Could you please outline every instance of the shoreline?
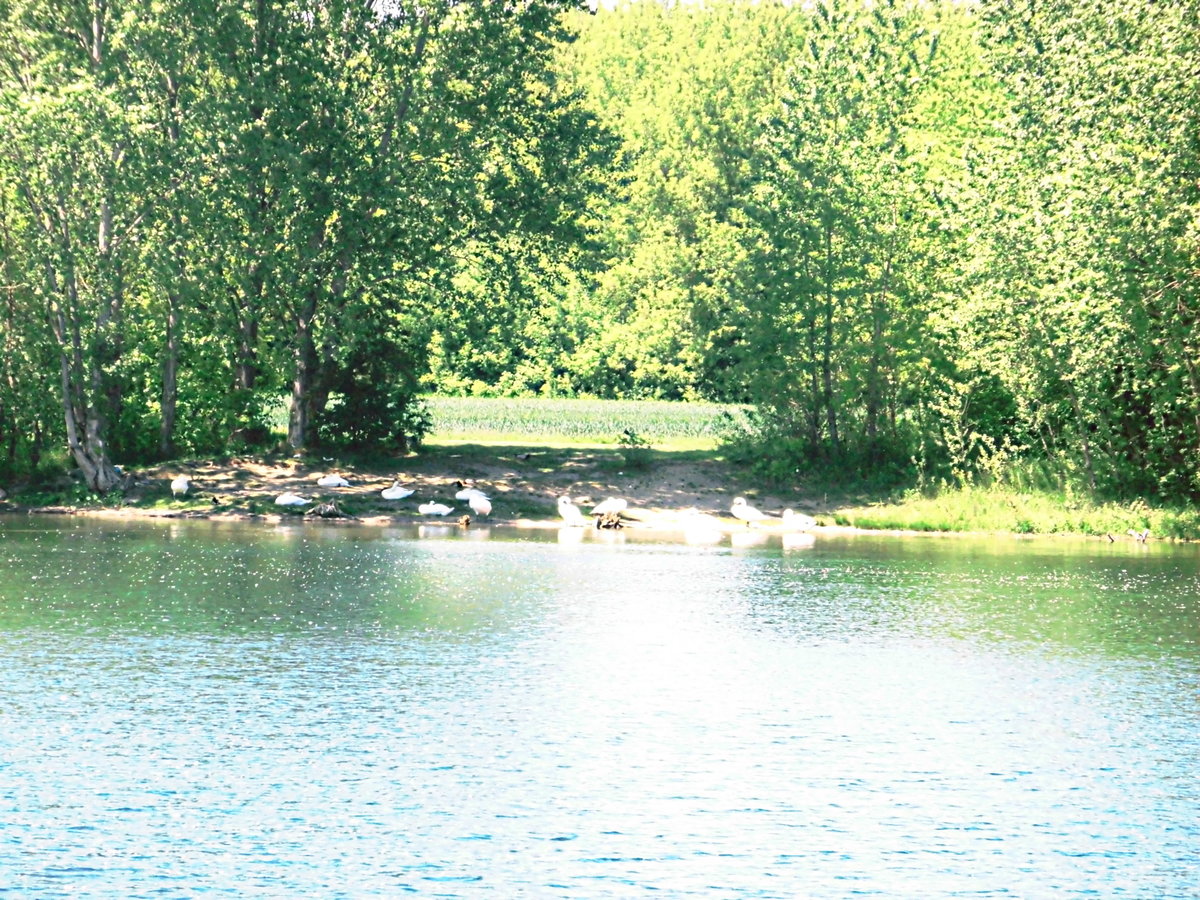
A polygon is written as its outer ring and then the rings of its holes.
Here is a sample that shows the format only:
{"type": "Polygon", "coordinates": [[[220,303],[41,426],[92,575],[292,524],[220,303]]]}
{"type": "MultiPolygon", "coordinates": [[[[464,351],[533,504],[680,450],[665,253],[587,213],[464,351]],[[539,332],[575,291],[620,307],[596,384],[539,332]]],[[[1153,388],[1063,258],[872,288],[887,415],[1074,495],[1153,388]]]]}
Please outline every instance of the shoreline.
{"type": "MultiPolygon", "coordinates": [[[[456,516],[426,516],[408,513],[376,513],[335,517],[277,512],[263,513],[240,509],[143,509],[129,507],[20,506],[0,501],[0,522],[4,516],[60,516],[135,521],[203,521],[219,523],[278,525],[282,524],[315,525],[325,527],[418,528],[425,526],[464,532],[495,527],[515,530],[593,532],[610,535],[628,531],[651,535],[688,535],[688,509],[632,508],[619,528],[601,528],[595,525],[569,526],[559,519],[519,517],[472,517],[468,525],[461,524],[456,516]]],[[[842,525],[819,525],[806,529],[783,528],[780,518],[769,519],[765,527],[747,527],[740,521],[728,517],[718,519],[720,539],[744,535],[757,535],[765,537],[860,537],[1009,539],[1015,542],[1055,540],[1068,540],[1109,544],[1142,544],[1129,536],[1113,537],[1076,533],[1028,534],[1004,531],[936,531],[912,529],[872,529],[842,525]]]]}
{"type": "MultiPolygon", "coordinates": [[[[865,498],[785,487],[772,490],[746,484],[746,475],[717,454],[661,453],[650,464],[632,467],[613,448],[458,445],[383,460],[322,459],[274,454],[180,460],[131,471],[126,491],[105,502],[85,496],[78,481],[62,477],[51,491],[21,488],[0,500],[0,515],[84,516],[120,520],[186,520],[277,525],[321,519],[322,523],[374,527],[459,526],[463,514],[471,516],[467,528],[484,526],[543,531],[565,528],[556,501],[565,495],[584,510],[610,496],[628,501],[619,529],[661,535],[683,534],[696,543],[746,534],[899,537],[950,537],[1023,540],[1051,538],[1115,544],[1143,543],[1127,527],[1132,524],[1140,532],[1157,523],[1141,517],[1103,523],[1112,533],[1053,528],[1026,531],[1001,527],[946,530],[904,527],[902,522],[878,522],[879,527],[833,523],[840,510],[858,511],[871,505],[865,498]],[[333,502],[346,517],[324,517],[274,505],[275,498],[284,492],[300,494],[314,507],[333,502]],[[735,495],[742,495],[771,517],[763,528],[748,529],[730,513],[735,495]],[[466,485],[482,489],[493,501],[493,515],[478,519],[455,494],[466,485]],[[807,531],[785,526],[781,515],[788,507],[813,517],[821,524],[807,531]],[[417,503],[437,500],[456,509],[445,518],[418,514],[417,503]],[[403,500],[384,501],[380,492],[396,483],[415,492],[403,500]],[[174,497],[171,482],[182,475],[191,480],[187,497],[174,497]],[[339,488],[321,487],[320,479],[335,473],[350,483],[339,488]]],[[[1183,537],[1162,537],[1158,528],[1151,542],[1192,543],[1183,537]]],[[[941,511],[934,508],[926,518],[946,520],[941,511]]]]}

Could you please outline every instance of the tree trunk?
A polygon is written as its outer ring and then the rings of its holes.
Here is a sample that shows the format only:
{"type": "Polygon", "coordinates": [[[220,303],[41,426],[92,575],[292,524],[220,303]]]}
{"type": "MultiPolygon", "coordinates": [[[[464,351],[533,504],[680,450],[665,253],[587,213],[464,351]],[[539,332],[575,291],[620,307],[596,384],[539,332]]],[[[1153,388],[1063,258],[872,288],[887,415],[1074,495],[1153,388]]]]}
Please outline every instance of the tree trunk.
{"type": "Polygon", "coordinates": [[[318,367],[317,353],[311,327],[317,304],[316,293],[315,289],[308,291],[296,326],[295,341],[295,364],[290,404],[287,445],[297,450],[303,448],[312,437],[311,430],[313,407],[313,389],[318,367]]]}
{"type": "MultiPolygon", "coordinates": [[[[5,254],[5,340],[3,356],[4,379],[9,397],[15,401],[18,395],[17,381],[14,369],[14,362],[16,358],[16,304],[15,297],[17,279],[12,275],[13,261],[11,254],[5,254]]],[[[15,464],[18,434],[20,429],[18,409],[13,410],[10,419],[5,414],[4,408],[0,405],[0,433],[3,433],[6,446],[6,454],[10,470],[15,464]],[[3,431],[7,421],[7,432],[3,431]]],[[[13,246],[7,231],[7,215],[0,216],[0,227],[4,228],[4,247],[13,246]]]]}
{"type": "Polygon", "coordinates": [[[258,369],[257,352],[258,331],[257,308],[257,297],[253,296],[238,304],[237,319],[237,334],[238,344],[235,371],[235,387],[242,391],[251,392],[256,386],[258,369]]]}
{"type": "MultiPolygon", "coordinates": [[[[308,289],[296,319],[295,354],[296,361],[289,414],[288,445],[294,449],[300,449],[318,436],[313,434],[313,418],[315,413],[324,410],[328,397],[328,354],[323,358],[319,355],[312,329],[313,322],[322,298],[322,289],[314,285],[308,289]]],[[[344,246],[339,253],[326,282],[328,286],[326,300],[327,309],[338,309],[346,294],[350,264],[350,249],[344,246]]],[[[314,260],[327,237],[327,231],[322,226],[310,238],[309,244],[314,260]]]]}
{"type": "Polygon", "coordinates": [[[98,371],[88,371],[84,358],[78,313],[78,289],[73,271],[68,272],[60,279],[52,267],[47,265],[47,275],[52,297],[62,298],[52,302],[51,324],[59,346],[61,392],[68,447],[89,488],[99,494],[105,494],[120,483],[120,476],[109,460],[104,435],[104,418],[93,402],[89,402],[87,386],[98,381],[98,371]]]}
{"type": "Polygon", "coordinates": [[[1096,490],[1096,481],[1092,455],[1092,449],[1088,429],[1074,385],[1068,383],[1068,393],[1079,431],[1080,443],[1089,490],[1093,495],[1096,490]]]}
{"type": "Polygon", "coordinates": [[[76,355],[60,351],[60,364],[64,413],[68,447],[83,476],[88,487],[96,493],[105,494],[118,485],[122,479],[109,460],[104,437],[104,420],[96,406],[87,401],[81,372],[76,367],[81,361],[76,355]]]}
{"type": "Polygon", "coordinates": [[[814,309],[807,323],[809,382],[810,401],[806,413],[806,422],[808,430],[808,439],[810,451],[814,451],[820,444],[820,435],[821,421],[819,399],[821,395],[820,372],[816,364],[820,347],[817,317],[814,309]]]}
{"type": "Polygon", "coordinates": [[[867,369],[865,399],[865,436],[869,447],[873,447],[877,439],[880,402],[880,390],[879,385],[882,327],[882,318],[877,297],[873,295],[870,300],[871,314],[871,335],[867,369]]]}
{"type": "Polygon", "coordinates": [[[840,458],[841,452],[837,413],[834,401],[833,368],[834,321],[835,303],[833,288],[834,281],[833,266],[833,231],[832,224],[827,224],[825,230],[824,314],[823,331],[822,366],[823,403],[825,410],[827,431],[834,456],[840,458]]]}
{"type": "Polygon", "coordinates": [[[179,298],[176,291],[171,290],[167,292],[168,306],[166,324],[166,339],[162,378],[160,443],[159,452],[162,459],[172,459],[175,455],[175,447],[173,439],[177,407],[177,383],[179,352],[179,337],[178,333],[179,317],[179,298]]]}
{"type": "MultiPolygon", "coordinates": [[[[176,420],[178,390],[180,286],[185,283],[185,264],[179,243],[184,230],[178,214],[173,211],[170,218],[171,224],[170,257],[173,262],[175,286],[167,290],[166,338],[162,371],[161,412],[159,455],[163,460],[175,457],[174,432],[176,420]]],[[[180,131],[178,123],[178,81],[173,73],[168,73],[164,80],[166,111],[166,136],[177,153],[180,143],[180,131]]],[[[173,191],[178,185],[179,178],[172,178],[173,191]]]]}

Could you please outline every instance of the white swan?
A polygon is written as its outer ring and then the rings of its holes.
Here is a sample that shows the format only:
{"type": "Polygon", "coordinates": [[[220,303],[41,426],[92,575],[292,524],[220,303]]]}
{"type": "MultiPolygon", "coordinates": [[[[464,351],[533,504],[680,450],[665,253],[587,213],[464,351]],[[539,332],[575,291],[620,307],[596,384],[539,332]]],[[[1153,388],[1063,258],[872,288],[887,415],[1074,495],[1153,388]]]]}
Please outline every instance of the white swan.
{"type": "Polygon", "coordinates": [[[736,497],[731,507],[731,512],[734,517],[746,523],[748,527],[755,523],[766,520],[770,517],[756,508],[749,505],[744,497],[736,497]]]}
{"type": "Polygon", "coordinates": [[[351,485],[345,478],[339,475],[331,473],[320,477],[317,481],[318,485],[324,487],[347,487],[351,485]]]}
{"type": "Polygon", "coordinates": [[[445,516],[452,512],[453,508],[441,503],[433,502],[418,505],[418,512],[422,515],[430,515],[445,516]]]}
{"type": "Polygon", "coordinates": [[[189,477],[185,475],[181,475],[174,478],[170,484],[173,499],[181,496],[185,496],[189,493],[191,486],[191,481],[189,477]]]}
{"type": "Polygon", "coordinates": [[[806,531],[817,526],[817,522],[814,518],[806,514],[794,512],[792,509],[785,509],[782,518],[783,526],[786,530],[795,531],[806,531]]]}
{"type": "Polygon", "coordinates": [[[487,496],[483,491],[476,488],[462,486],[461,482],[454,483],[461,488],[455,493],[455,499],[463,501],[468,501],[472,495],[487,496]]]}
{"type": "Polygon", "coordinates": [[[397,479],[391,487],[384,489],[381,493],[382,498],[386,500],[400,500],[408,497],[415,493],[415,490],[402,487],[397,479]]]}
{"type": "Polygon", "coordinates": [[[476,515],[489,516],[492,510],[492,505],[490,499],[480,492],[476,491],[466,498],[469,505],[472,510],[476,515]]]}
{"type": "Polygon", "coordinates": [[[558,510],[560,515],[568,526],[582,526],[588,524],[578,506],[573,503],[568,495],[563,495],[557,500],[558,510]]]}
{"type": "Polygon", "coordinates": [[[627,500],[621,498],[609,497],[591,508],[591,516],[600,516],[612,513],[620,513],[626,510],[628,506],[627,500]]]}
{"type": "Polygon", "coordinates": [[[293,507],[306,505],[312,501],[294,493],[290,492],[284,492],[277,496],[274,501],[276,505],[293,507]]]}

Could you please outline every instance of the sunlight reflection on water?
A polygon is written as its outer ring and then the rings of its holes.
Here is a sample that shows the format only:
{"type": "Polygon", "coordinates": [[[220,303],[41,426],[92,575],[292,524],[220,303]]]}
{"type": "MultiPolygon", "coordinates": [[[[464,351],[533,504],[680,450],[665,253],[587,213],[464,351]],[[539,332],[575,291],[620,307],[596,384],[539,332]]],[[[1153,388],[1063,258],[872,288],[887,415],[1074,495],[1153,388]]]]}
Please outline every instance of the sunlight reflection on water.
{"type": "Polygon", "coordinates": [[[1024,553],[961,542],[823,541],[798,554],[769,541],[752,547],[662,545],[625,535],[567,538],[553,532],[518,541],[450,535],[418,542],[402,530],[117,527],[75,523],[0,529],[0,663],[0,866],[14,896],[481,896],[629,897],[645,892],[701,897],[990,896],[1197,896],[1200,792],[1192,773],[1197,752],[1197,565],[1191,552],[1142,554],[1026,548],[1024,553]]]}

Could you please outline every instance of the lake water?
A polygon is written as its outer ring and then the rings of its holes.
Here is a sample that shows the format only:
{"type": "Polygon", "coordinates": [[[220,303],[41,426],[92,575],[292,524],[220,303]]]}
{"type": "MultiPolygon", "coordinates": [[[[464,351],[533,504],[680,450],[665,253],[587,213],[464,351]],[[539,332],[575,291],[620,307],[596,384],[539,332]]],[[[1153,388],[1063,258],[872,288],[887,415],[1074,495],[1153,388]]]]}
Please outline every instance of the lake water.
{"type": "Polygon", "coordinates": [[[1192,546],[969,539],[824,538],[795,551],[776,544],[696,547],[616,535],[427,530],[191,523],[133,523],[5,517],[0,530],[0,896],[44,898],[320,897],[675,898],[1200,897],[1200,557],[1192,546]]]}

